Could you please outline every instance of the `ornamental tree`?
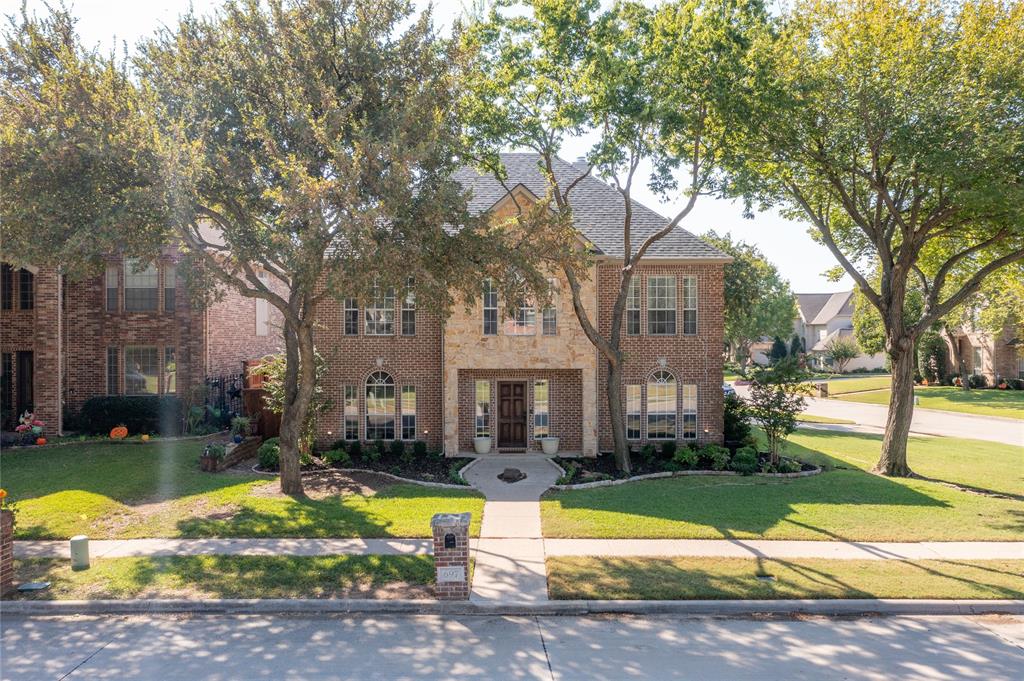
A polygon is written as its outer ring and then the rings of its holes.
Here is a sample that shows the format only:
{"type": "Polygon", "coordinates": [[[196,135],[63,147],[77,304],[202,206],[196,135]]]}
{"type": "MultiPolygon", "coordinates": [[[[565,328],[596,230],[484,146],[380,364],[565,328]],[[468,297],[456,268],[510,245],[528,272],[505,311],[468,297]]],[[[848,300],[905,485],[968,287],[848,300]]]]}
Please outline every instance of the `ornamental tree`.
{"type": "Polygon", "coordinates": [[[536,151],[549,188],[544,200],[547,228],[573,244],[571,197],[574,187],[591,172],[618,189],[625,208],[621,229],[624,251],[608,333],[602,333],[581,300],[581,282],[588,274],[589,259],[564,246],[549,258],[568,280],[576,317],[607,369],[606,389],[616,462],[623,471],[631,468],[624,420],[621,336],[630,282],[649,249],[684,221],[701,195],[716,191],[723,185],[722,164],[733,130],[724,124],[725,112],[741,100],[735,84],[742,79],[751,29],[764,20],[759,2],[704,1],[668,3],[653,11],[637,2],[623,2],[602,13],[596,0],[537,0],[521,3],[502,0],[485,16],[477,16],[466,29],[465,44],[477,54],[467,93],[467,130],[478,150],[479,164],[504,177],[496,153],[509,147],[536,151]],[[646,180],[649,187],[668,200],[682,199],[683,205],[658,231],[637,239],[633,232],[632,203],[634,184],[646,180]],[[553,161],[567,137],[585,135],[594,140],[577,177],[556,178],[553,161]]]}
{"type": "Polygon", "coordinates": [[[913,381],[916,341],[926,330],[976,293],[987,277],[1024,260],[1024,68],[1024,5],[993,0],[970,0],[953,4],[936,0],[870,0],[854,3],[832,0],[800,0],[780,18],[777,39],[759,43],[754,66],[757,83],[749,115],[735,122],[745,129],[748,193],[766,203],[780,204],[789,217],[809,221],[814,236],[828,248],[866,300],[880,314],[882,342],[892,364],[892,389],[881,455],[874,469],[884,475],[909,476],[906,448],[913,407],[913,381]],[[919,316],[908,315],[909,298],[914,287],[922,291],[922,308],[919,316]]]}
{"type": "Polygon", "coordinates": [[[850,337],[838,336],[826,342],[825,349],[825,358],[831,361],[837,373],[845,373],[846,367],[849,363],[860,355],[860,348],[855,339],[850,337]]]}
{"type": "Polygon", "coordinates": [[[779,455],[788,437],[796,428],[797,423],[796,418],[806,407],[806,397],[812,388],[806,380],[808,376],[806,372],[800,368],[796,358],[786,358],[768,367],[758,367],[754,369],[748,399],[750,417],[759,425],[766,435],[772,465],[777,466],[779,462],[779,455]]]}

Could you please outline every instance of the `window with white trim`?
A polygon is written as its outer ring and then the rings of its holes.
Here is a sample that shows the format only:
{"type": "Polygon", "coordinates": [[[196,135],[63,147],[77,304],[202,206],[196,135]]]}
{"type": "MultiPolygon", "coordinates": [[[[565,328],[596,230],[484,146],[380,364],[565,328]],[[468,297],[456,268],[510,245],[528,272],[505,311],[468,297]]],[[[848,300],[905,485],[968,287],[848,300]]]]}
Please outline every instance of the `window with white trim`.
{"type": "Polygon", "coordinates": [[[545,379],[540,379],[534,381],[534,392],[533,396],[534,408],[534,438],[538,439],[549,436],[550,432],[550,416],[549,381],[545,379]]]}
{"type": "Polygon", "coordinates": [[[498,331],[498,296],[497,291],[491,279],[485,279],[482,285],[482,333],[486,336],[497,335],[498,331]]]}
{"type": "Polygon", "coordinates": [[[653,374],[647,384],[647,436],[648,440],[659,439],[676,439],[677,388],[674,376],[669,371],[658,371],[653,374]]]}
{"type": "Polygon", "coordinates": [[[972,355],[972,373],[975,375],[979,375],[983,373],[983,349],[980,347],[974,347],[972,355]]]}
{"type": "Polygon", "coordinates": [[[106,294],[105,307],[108,312],[118,312],[119,268],[115,265],[107,265],[105,275],[105,290],[106,294]]]}
{"type": "Polygon", "coordinates": [[[626,324],[626,335],[640,335],[641,331],[641,281],[639,275],[634,275],[629,284],[627,291],[625,320],[626,324]]]}
{"type": "Polygon", "coordinates": [[[506,320],[505,325],[505,331],[506,335],[536,335],[536,307],[532,304],[528,304],[524,303],[514,310],[510,319],[506,320]]]}
{"type": "Polygon", "coordinates": [[[174,346],[165,346],[164,350],[163,379],[163,392],[166,394],[172,394],[176,393],[176,352],[174,346]]]}
{"type": "Polygon", "coordinates": [[[138,259],[126,258],[124,269],[125,284],[124,295],[124,310],[132,312],[158,311],[158,291],[159,279],[158,270],[154,262],[143,265],[138,259]]]}
{"type": "Polygon", "coordinates": [[[407,386],[402,386],[401,393],[401,402],[402,440],[416,440],[416,391],[415,386],[407,386]]]}
{"type": "Polygon", "coordinates": [[[359,321],[359,309],[358,300],[354,298],[345,298],[344,305],[344,335],[358,335],[359,321]]]}
{"type": "Polygon", "coordinates": [[[647,331],[649,335],[674,335],[676,331],[676,281],[674,276],[649,276],[648,281],[648,327],[647,331]]]}
{"type": "Polygon", "coordinates": [[[687,384],[681,386],[682,390],[681,399],[682,423],[682,440],[697,439],[697,412],[698,408],[697,395],[697,386],[687,384]]]}
{"type": "Polygon", "coordinates": [[[344,439],[351,440],[359,440],[359,418],[358,395],[357,385],[344,385],[344,405],[343,409],[344,425],[344,439]]]}
{"type": "Polygon", "coordinates": [[[374,294],[365,311],[365,335],[394,335],[395,310],[395,292],[393,288],[382,289],[374,285],[374,294]]]}
{"type": "Polygon", "coordinates": [[[106,369],[107,391],[107,395],[116,395],[120,393],[119,382],[119,352],[117,347],[107,347],[107,364],[106,369]]]}
{"type": "Polygon", "coordinates": [[[557,335],[557,297],[557,283],[555,279],[548,279],[551,302],[542,310],[542,335],[557,335]]]}
{"type": "Polygon", "coordinates": [[[124,351],[124,381],[125,385],[124,394],[129,395],[155,395],[159,393],[160,368],[157,346],[125,346],[124,351]]]}
{"type": "Polygon", "coordinates": [[[382,371],[371,373],[366,382],[366,440],[390,440],[395,439],[395,419],[396,415],[395,382],[391,375],[382,371]]]}
{"type": "Polygon", "coordinates": [[[164,312],[168,314],[173,314],[176,303],[176,287],[177,283],[176,272],[176,266],[172,263],[168,263],[163,266],[164,274],[164,312]]]}
{"type": "Polygon", "coordinates": [[[682,333],[685,335],[693,335],[697,334],[697,307],[698,303],[697,290],[697,278],[688,276],[683,278],[683,324],[682,333]]]}
{"type": "Polygon", "coordinates": [[[626,437],[630,440],[640,440],[642,436],[641,430],[642,418],[642,386],[638,384],[625,385],[626,391],[626,437]]]}
{"type": "Polygon", "coordinates": [[[414,287],[414,281],[411,276],[407,282],[405,294],[402,302],[401,319],[401,332],[403,336],[411,336],[415,335],[416,319],[416,305],[414,287]]]}
{"type": "Polygon", "coordinates": [[[474,387],[475,401],[475,437],[487,437],[491,435],[490,426],[490,380],[477,380],[474,387]]]}
{"type": "MultiPolygon", "coordinates": [[[[260,336],[268,336],[270,329],[270,302],[261,298],[255,298],[255,335],[260,336]]],[[[269,278],[268,274],[264,272],[259,272],[258,277],[264,286],[269,286],[269,278]]]]}
{"type": "Polygon", "coordinates": [[[1017,369],[1018,379],[1024,379],[1024,357],[1018,357],[1017,362],[1017,369]]]}

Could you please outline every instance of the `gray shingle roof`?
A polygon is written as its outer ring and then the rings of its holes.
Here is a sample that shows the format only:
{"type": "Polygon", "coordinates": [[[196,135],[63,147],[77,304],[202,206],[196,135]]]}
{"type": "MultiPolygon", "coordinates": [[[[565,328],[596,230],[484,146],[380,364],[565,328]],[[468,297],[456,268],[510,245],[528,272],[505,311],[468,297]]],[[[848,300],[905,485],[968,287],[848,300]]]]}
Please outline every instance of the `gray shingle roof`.
{"type": "MultiPolygon", "coordinates": [[[[623,253],[622,229],[625,212],[622,196],[612,187],[591,175],[579,182],[569,194],[577,229],[605,255],[622,258],[623,253]]],[[[482,174],[470,167],[464,168],[456,173],[455,179],[471,190],[470,210],[475,213],[486,211],[506,195],[505,186],[512,188],[520,184],[537,196],[542,197],[547,193],[546,180],[538,167],[539,155],[535,153],[505,153],[500,156],[508,174],[504,186],[489,174],[482,174]]],[[[654,258],[729,259],[727,255],[684,229],[677,227],[647,250],[647,255],[654,258]]],[[[662,228],[668,223],[668,219],[634,200],[632,204],[632,218],[631,239],[635,250],[648,235],[662,228]]],[[[578,177],[585,169],[556,157],[553,164],[556,178],[563,187],[578,177]]]]}
{"type": "Polygon", "coordinates": [[[851,316],[853,311],[853,290],[844,292],[816,294],[797,294],[797,301],[806,323],[814,325],[828,324],[832,319],[838,316],[851,316]]]}

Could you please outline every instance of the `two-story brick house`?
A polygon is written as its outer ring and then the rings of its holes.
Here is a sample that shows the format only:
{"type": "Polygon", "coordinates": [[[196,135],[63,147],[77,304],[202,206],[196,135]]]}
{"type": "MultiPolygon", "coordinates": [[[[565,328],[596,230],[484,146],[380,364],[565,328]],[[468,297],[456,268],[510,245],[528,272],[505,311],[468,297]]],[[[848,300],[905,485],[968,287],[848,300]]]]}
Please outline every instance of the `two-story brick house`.
{"type": "Polygon", "coordinates": [[[61,432],[63,409],[78,410],[87,399],[100,395],[180,395],[209,376],[239,373],[243,362],[280,349],[280,333],[272,307],[228,289],[220,300],[200,309],[191,305],[183,277],[178,273],[179,251],[167,247],[150,262],[111,257],[102,275],[72,282],[50,267],[16,269],[4,263],[0,275],[0,400],[6,429],[20,412],[32,410],[49,425],[48,432],[61,432]]]}
{"type": "MultiPolygon", "coordinates": [[[[315,343],[328,361],[327,391],[333,406],[318,422],[318,441],[323,445],[335,440],[420,439],[450,455],[472,451],[474,436],[491,436],[495,452],[539,451],[541,436],[558,436],[561,452],[591,455],[612,449],[603,363],[575,317],[568,285],[560,275],[552,275],[553,298],[550,307],[509,310],[488,282],[481,282],[481,295],[470,309],[458,303],[446,319],[416,309],[414,291],[381,290],[372,301],[347,299],[322,305],[315,343]]],[[[730,258],[679,227],[650,249],[633,281],[624,329],[626,415],[628,436],[635,445],[666,440],[721,441],[722,433],[723,266],[730,258]]],[[[582,289],[583,304],[607,335],[621,266],[624,205],[617,191],[597,178],[586,177],[571,192],[574,219],[580,234],[593,250],[596,261],[582,289]]],[[[505,184],[466,168],[456,178],[472,192],[471,210],[501,215],[515,209],[508,187],[520,203],[546,195],[545,182],[533,154],[503,154],[508,176],[505,184]]],[[[635,245],[667,223],[664,217],[634,201],[632,208],[632,234],[635,245]]],[[[562,182],[576,178],[582,169],[559,159],[555,169],[562,182]]]]}

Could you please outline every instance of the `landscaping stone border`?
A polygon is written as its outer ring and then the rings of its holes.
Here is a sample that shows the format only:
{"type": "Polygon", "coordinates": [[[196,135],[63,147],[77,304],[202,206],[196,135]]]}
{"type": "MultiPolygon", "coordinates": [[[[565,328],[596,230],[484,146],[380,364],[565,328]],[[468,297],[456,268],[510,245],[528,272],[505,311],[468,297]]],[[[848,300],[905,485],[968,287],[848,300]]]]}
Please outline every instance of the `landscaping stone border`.
{"type": "Polygon", "coordinates": [[[148,445],[170,442],[183,442],[200,440],[230,433],[228,429],[199,435],[177,436],[164,437],[160,436],[152,437],[146,441],[135,439],[113,439],[108,436],[98,436],[86,439],[61,442],[48,442],[44,445],[12,445],[8,447],[4,447],[4,451],[19,450],[44,449],[79,445],[100,444],[131,445],[131,444],[148,445]]]}
{"type": "MultiPolygon", "coordinates": [[[[585,489],[618,485],[633,482],[647,480],[686,476],[740,476],[741,474],[734,471],[686,470],[682,471],[665,471],[640,475],[622,479],[604,480],[564,485],[554,484],[550,489],[565,490],[585,489]]],[[[823,469],[815,465],[814,470],[801,471],[790,473],[754,473],[752,476],[780,478],[797,478],[813,476],[821,473],[823,469]]],[[[560,470],[563,476],[565,472],[556,462],[550,461],[560,470]]]]}
{"type": "MultiPolygon", "coordinates": [[[[471,484],[459,485],[451,483],[444,483],[418,480],[394,475],[390,473],[368,469],[354,468],[331,468],[330,470],[334,470],[345,473],[365,473],[383,476],[401,483],[406,483],[419,485],[427,487],[446,489],[455,489],[460,490],[475,489],[471,484]]],[[[258,463],[251,468],[254,473],[272,477],[278,475],[278,473],[258,470],[258,463]]],[[[464,473],[478,461],[475,459],[459,470],[460,476],[464,477],[464,473]]]]}

